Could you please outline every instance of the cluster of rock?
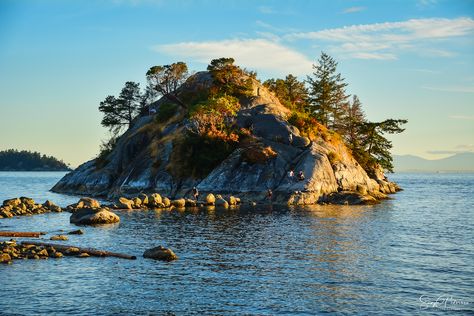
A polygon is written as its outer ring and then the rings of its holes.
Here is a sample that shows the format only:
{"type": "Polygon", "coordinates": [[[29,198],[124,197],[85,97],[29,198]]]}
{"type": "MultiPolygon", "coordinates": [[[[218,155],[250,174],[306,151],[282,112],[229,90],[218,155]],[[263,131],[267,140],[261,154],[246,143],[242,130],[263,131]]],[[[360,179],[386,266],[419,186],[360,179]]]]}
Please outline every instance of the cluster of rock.
{"type": "Polygon", "coordinates": [[[98,201],[91,198],[85,197],[80,199],[77,203],[67,206],[65,209],[72,213],[70,218],[70,222],[77,225],[95,225],[116,223],[120,221],[119,216],[114,213],[110,211],[110,208],[105,206],[103,208],[98,201]]]}
{"type": "Polygon", "coordinates": [[[48,200],[42,204],[36,203],[32,198],[24,197],[15,198],[4,200],[2,205],[0,208],[0,218],[10,218],[16,216],[26,216],[30,215],[41,214],[51,212],[62,212],[61,208],[48,200]]]}
{"type": "Polygon", "coordinates": [[[241,199],[231,195],[226,198],[221,195],[215,195],[211,193],[207,194],[203,200],[198,200],[186,198],[181,198],[172,200],[167,197],[162,197],[159,193],[145,194],[142,193],[135,197],[130,199],[124,197],[120,197],[117,203],[113,205],[114,208],[119,209],[126,209],[130,210],[135,209],[146,209],[173,208],[198,207],[211,206],[215,206],[227,208],[233,205],[237,205],[241,203],[241,199]]]}
{"type": "Polygon", "coordinates": [[[89,257],[89,254],[80,252],[79,248],[72,247],[68,248],[61,252],[56,250],[53,246],[43,246],[24,244],[19,244],[14,240],[8,241],[0,242],[0,263],[7,264],[11,264],[13,260],[20,259],[37,259],[60,258],[64,256],[89,257]]]}

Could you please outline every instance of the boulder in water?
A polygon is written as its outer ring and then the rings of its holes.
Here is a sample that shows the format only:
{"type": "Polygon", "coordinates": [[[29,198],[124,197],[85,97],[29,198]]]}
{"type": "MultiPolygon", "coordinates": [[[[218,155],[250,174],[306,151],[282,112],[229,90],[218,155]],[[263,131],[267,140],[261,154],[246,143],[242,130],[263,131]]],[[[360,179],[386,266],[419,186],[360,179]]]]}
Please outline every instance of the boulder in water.
{"type": "Polygon", "coordinates": [[[79,225],[90,225],[105,224],[116,223],[120,221],[120,218],[114,213],[110,211],[106,208],[92,209],[88,208],[84,208],[78,210],[71,215],[70,220],[71,223],[79,225]]]}
{"type": "Polygon", "coordinates": [[[147,250],[144,252],[143,257],[157,260],[168,261],[172,261],[178,259],[178,258],[174,252],[170,249],[162,246],[158,246],[147,250]]]}

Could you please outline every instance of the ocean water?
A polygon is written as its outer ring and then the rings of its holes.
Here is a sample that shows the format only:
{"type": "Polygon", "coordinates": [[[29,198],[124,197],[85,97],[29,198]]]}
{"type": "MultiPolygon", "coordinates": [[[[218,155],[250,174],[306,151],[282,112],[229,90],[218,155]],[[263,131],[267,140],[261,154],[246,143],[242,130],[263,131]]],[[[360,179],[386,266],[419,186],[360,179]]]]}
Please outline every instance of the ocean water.
{"type": "MultiPolygon", "coordinates": [[[[84,227],[85,235],[71,235],[67,244],[97,248],[135,255],[139,258],[133,261],[114,258],[72,258],[16,261],[11,265],[0,265],[0,315],[7,315],[252,315],[315,315],[319,314],[400,315],[474,315],[474,174],[395,174],[390,176],[405,189],[377,206],[320,206],[297,208],[270,205],[229,210],[145,211],[118,211],[122,221],[114,226],[84,227]],[[171,247],[180,258],[176,262],[167,263],[141,258],[144,250],[159,245],[171,247]]],[[[31,196],[40,202],[49,199],[62,206],[78,201],[78,197],[56,194],[47,191],[65,173],[0,172],[0,200],[20,196],[31,196]]],[[[69,222],[69,213],[54,213],[0,220],[0,230],[47,231],[46,240],[52,235],[78,229],[69,222]]]]}

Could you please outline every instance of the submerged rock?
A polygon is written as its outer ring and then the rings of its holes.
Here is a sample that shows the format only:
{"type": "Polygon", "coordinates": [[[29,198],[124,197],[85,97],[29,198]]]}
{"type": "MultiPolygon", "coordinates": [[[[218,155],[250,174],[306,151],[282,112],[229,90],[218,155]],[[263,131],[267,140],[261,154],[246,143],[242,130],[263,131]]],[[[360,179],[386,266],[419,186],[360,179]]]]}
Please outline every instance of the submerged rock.
{"type": "Polygon", "coordinates": [[[68,237],[64,235],[54,235],[56,236],[52,236],[50,239],[50,240],[54,240],[58,241],[59,240],[64,241],[68,240],[68,237]]]}
{"type": "Polygon", "coordinates": [[[67,233],[70,235],[80,235],[84,234],[84,231],[81,229],[77,229],[79,230],[74,230],[67,233]]]}
{"type": "Polygon", "coordinates": [[[172,261],[178,259],[177,255],[170,249],[162,246],[159,246],[146,250],[143,255],[144,258],[148,258],[158,260],[168,261],[172,261]]]}
{"type": "Polygon", "coordinates": [[[133,201],[130,200],[124,197],[120,197],[117,205],[119,209],[129,209],[129,210],[133,209],[133,201]]]}

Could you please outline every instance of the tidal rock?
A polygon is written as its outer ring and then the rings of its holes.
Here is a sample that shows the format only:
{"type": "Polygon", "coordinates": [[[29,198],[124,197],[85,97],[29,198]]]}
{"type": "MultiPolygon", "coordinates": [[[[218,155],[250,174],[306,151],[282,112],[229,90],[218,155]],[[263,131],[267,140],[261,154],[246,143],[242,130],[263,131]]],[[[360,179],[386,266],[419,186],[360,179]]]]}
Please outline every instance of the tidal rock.
{"type": "Polygon", "coordinates": [[[50,239],[50,240],[54,240],[58,241],[61,240],[59,241],[64,241],[68,240],[68,237],[64,235],[54,235],[56,236],[52,236],[50,239]]]}
{"type": "Polygon", "coordinates": [[[0,263],[8,264],[11,263],[12,258],[11,257],[8,253],[0,253],[0,263]]]}
{"type": "Polygon", "coordinates": [[[143,257],[157,260],[168,261],[172,261],[178,259],[178,258],[174,252],[170,249],[162,246],[158,246],[147,250],[144,252],[143,257]]]}
{"type": "Polygon", "coordinates": [[[165,197],[162,200],[162,202],[164,206],[165,207],[167,208],[171,206],[171,200],[169,198],[165,197]]]}
{"type": "Polygon", "coordinates": [[[141,204],[145,206],[149,204],[149,200],[147,195],[142,193],[143,194],[139,194],[138,197],[141,201],[141,204]]]}
{"type": "Polygon", "coordinates": [[[133,201],[130,200],[124,197],[120,197],[117,205],[119,209],[129,209],[129,210],[133,209],[133,201]]]}
{"type": "Polygon", "coordinates": [[[237,205],[238,203],[237,197],[236,199],[234,196],[230,196],[229,199],[229,205],[237,205]]]}
{"type": "Polygon", "coordinates": [[[92,198],[88,197],[82,197],[77,204],[76,208],[100,208],[100,203],[96,200],[92,198]]]}
{"type": "Polygon", "coordinates": [[[174,206],[178,208],[184,208],[186,205],[186,200],[183,198],[175,200],[174,200],[170,203],[174,206]]]}
{"type": "Polygon", "coordinates": [[[221,207],[228,208],[229,206],[229,204],[226,200],[221,197],[219,197],[218,199],[217,197],[215,204],[217,207],[221,207]]]}
{"type": "Polygon", "coordinates": [[[81,229],[77,229],[79,230],[74,230],[67,233],[70,235],[80,235],[84,234],[84,231],[81,229]]]}
{"type": "Polygon", "coordinates": [[[136,197],[132,199],[134,208],[137,209],[139,209],[141,207],[142,203],[141,199],[137,197],[136,197]]]}
{"type": "Polygon", "coordinates": [[[116,223],[120,221],[119,216],[105,208],[94,209],[84,208],[85,209],[80,209],[72,214],[70,218],[70,222],[74,224],[81,225],[90,225],[105,224],[116,223]]]}
{"type": "Polygon", "coordinates": [[[215,196],[211,193],[209,193],[206,197],[206,201],[207,205],[214,205],[216,201],[216,200],[215,196]]]}
{"type": "Polygon", "coordinates": [[[161,195],[157,193],[153,193],[153,194],[148,195],[148,205],[152,207],[158,207],[161,203],[162,205],[162,199],[161,195]]]}
{"type": "Polygon", "coordinates": [[[3,201],[3,206],[8,206],[15,207],[21,204],[21,200],[18,198],[11,198],[13,199],[8,199],[3,201]]]}

